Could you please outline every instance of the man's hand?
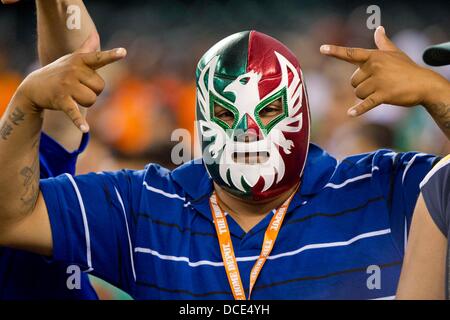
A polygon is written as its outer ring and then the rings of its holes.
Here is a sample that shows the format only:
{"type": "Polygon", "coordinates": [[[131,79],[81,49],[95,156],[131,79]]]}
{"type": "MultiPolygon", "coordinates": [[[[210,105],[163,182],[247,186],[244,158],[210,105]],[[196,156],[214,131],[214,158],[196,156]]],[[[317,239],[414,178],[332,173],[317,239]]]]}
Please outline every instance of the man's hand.
{"type": "Polygon", "coordinates": [[[418,65],[388,39],[383,27],[378,27],[374,34],[375,42],[378,49],[369,49],[342,47],[331,45],[323,45],[320,49],[321,53],[330,56],[352,63],[358,67],[351,78],[351,84],[355,89],[356,96],[363,100],[348,110],[349,116],[358,116],[370,110],[383,103],[409,107],[421,104],[426,106],[434,103],[433,99],[439,89],[444,92],[448,89],[448,81],[437,73],[418,65]]]}
{"type": "Polygon", "coordinates": [[[50,64],[32,73],[23,81],[18,90],[17,94],[27,99],[37,112],[43,109],[58,110],[65,112],[76,126],[83,132],[87,132],[89,127],[86,121],[79,111],[78,104],[85,107],[89,107],[94,104],[98,96],[104,88],[105,82],[98,74],[96,70],[106,65],[122,59],[126,54],[126,50],[122,48],[107,51],[91,52],[87,52],[90,44],[90,38],[88,38],[84,44],[75,52],[64,56],[50,64]]]}

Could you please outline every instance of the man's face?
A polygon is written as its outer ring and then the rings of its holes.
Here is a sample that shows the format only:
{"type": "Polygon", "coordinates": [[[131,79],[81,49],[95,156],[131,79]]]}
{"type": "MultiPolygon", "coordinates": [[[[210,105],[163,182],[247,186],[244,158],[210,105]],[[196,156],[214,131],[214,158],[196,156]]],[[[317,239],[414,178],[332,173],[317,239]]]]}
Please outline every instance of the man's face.
{"type": "Polygon", "coordinates": [[[300,69],[295,58],[286,47],[273,38],[256,32],[243,32],[231,36],[221,41],[208,51],[200,61],[197,71],[197,120],[202,139],[203,158],[207,169],[214,181],[229,192],[242,197],[258,200],[276,196],[289,189],[298,182],[305,162],[309,139],[309,112],[300,69]],[[250,46],[259,48],[259,51],[251,51],[250,46]]]}

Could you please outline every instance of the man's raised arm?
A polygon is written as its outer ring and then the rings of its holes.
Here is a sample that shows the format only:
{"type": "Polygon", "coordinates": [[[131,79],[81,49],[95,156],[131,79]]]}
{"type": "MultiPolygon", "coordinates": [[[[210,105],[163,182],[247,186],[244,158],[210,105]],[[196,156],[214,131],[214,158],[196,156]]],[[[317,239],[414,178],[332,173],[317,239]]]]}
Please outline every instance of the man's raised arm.
{"type": "Polygon", "coordinates": [[[369,49],[342,47],[331,45],[323,45],[320,50],[324,54],[353,64],[358,67],[351,79],[351,84],[355,89],[355,95],[363,100],[349,109],[348,114],[352,116],[358,116],[384,103],[407,107],[411,107],[422,104],[445,135],[450,139],[450,82],[442,76],[431,70],[420,66],[415,63],[390,40],[386,35],[383,27],[378,27],[374,34],[374,39],[378,49],[369,49]]]}
{"type": "MultiPolygon", "coordinates": [[[[100,39],[94,23],[89,14],[82,0],[36,0],[37,17],[38,53],[41,66],[44,66],[56,60],[65,55],[76,51],[86,40],[91,35],[90,42],[87,47],[88,51],[100,51],[100,39]]],[[[76,150],[80,144],[82,134],[71,122],[65,115],[57,111],[47,110],[44,117],[43,130],[45,132],[55,139],[69,151],[76,150]]],[[[80,107],[81,113],[85,116],[87,109],[80,107]]]]}
{"type": "Polygon", "coordinates": [[[39,59],[42,67],[67,54],[74,52],[85,42],[89,35],[93,35],[92,43],[88,44],[91,51],[96,51],[100,50],[100,40],[95,25],[90,16],[82,0],[36,0],[37,16],[38,47],[39,59]]]}
{"type": "Polygon", "coordinates": [[[123,48],[99,52],[88,52],[92,40],[90,36],[79,49],[28,75],[17,90],[0,122],[0,191],[0,245],[33,251],[41,254],[50,255],[52,251],[51,231],[46,207],[39,190],[39,169],[38,150],[40,134],[42,127],[42,114],[44,109],[63,111],[81,132],[87,132],[89,128],[86,121],[80,112],[78,105],[89,107],[95,103],[97,97],[104,88],[104,80],[96,73],[97,69],[121,59],[127,54],[123,48]]]}

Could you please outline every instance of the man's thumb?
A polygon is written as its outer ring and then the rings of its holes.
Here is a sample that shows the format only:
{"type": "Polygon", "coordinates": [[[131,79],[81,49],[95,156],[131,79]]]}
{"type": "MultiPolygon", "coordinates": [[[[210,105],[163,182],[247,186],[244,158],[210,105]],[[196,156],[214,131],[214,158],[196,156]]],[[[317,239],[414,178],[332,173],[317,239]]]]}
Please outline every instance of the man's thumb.
{"type": "Polygon", "coordinates": [[[391,40],[386,36],[384,27],[380,26],[376,28],[374,35],[374,40],[376,45],[379,50],[390,51],[397,51],[399,50],[391,40]]]}
{"type": "Polygon", "coordinates": [[[85,53],[94,52],[100,50],[100,41],[99,36],[97,32],[93,31],[84,42],[77,51],[79,53],[85,53]]]}

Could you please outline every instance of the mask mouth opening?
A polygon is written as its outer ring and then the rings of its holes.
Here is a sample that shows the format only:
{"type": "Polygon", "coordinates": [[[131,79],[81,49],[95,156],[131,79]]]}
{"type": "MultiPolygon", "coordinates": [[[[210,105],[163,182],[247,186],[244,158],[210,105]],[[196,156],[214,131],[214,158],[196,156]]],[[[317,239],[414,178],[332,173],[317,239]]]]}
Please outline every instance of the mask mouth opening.
{"type": "Polygon", "coordinates": [[[233,152],[232,157],[233,161],[237,163],[244,164],[262,164],[268,161],[270,157],[270,153],[266,151],[260,151],[258,152],[233,152]]]}

